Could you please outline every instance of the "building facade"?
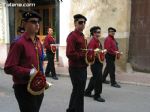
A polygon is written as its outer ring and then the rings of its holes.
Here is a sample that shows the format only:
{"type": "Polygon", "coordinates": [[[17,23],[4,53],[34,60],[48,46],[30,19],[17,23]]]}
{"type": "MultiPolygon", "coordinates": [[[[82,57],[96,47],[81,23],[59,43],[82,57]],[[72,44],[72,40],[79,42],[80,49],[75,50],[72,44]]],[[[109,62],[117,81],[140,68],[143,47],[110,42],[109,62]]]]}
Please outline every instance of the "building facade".
{"type": "Polygon", "coordinates": [[[9,33],[9,19],[8,8],[4,5],[8,2],[4,0],[0,0],[0,53],[1,51],[0,60],[0,66],[2,66],[5,61],[5,60],[7,56],[7,45],[9,42],[9,38],[10,40],[9,36],[10,38],[9,33]]]}
{"type": "MultiPolygon", "coordinates": [[[[150,15],[150,0],[79,0],[44,0],[40,1],[36,0],[1,0],[1,2],[8,3],[35,3],[35,6],[29,7],[8,7],[4,6],[3,8],[7,12],[5,17],[1,16],[4,12],[0,6],[0,19],[9,23],[9,28],[7,23],[5,27],[6,30],[4,31],[1,30],[0,33],[0,38],[3,44],[7,44],[11,42],[15,36],[17,27],[21,24],[21,10],[31,9],[39,12],[43,19],[43,20],[40,24],[40,30],[38,34],[42,42],[47,32],[47,27],[51,27],[54,29],[57,42],[60,46],[57,52],[56,58],[58,62],[57,63],[61,66],[68,66],[68,62],[66,56],[66,39],[68,35],[74,28],[73,15],[79,13],[83,14],[87,17],[87,21],[84,33],[88,40],[90,40],[90,33],[89,31],[91,26],[97,25],[102,28],[102,33],[101,42],[103,42],[108,33],[107,31],[108,27],[113,27],[117,29],[115,37],[119,44],[119,48],[123,53],[121,59],[117,61],[117,65],[124,71],[126,71],[127,63],[130,63],[133,69],[140,71],[146,72],[150,72],[150,52],[149,47],[150,41],[149,37],[150,33],[148,27],[150,22],[148,18],[150,15]],[[5,34],[6,36],[1,36],[5,34]]],[[[2,27],[2,22],[0,24],[2,27]]]]}
{"type": "Polygon", "coordinates": [[[128,55],[128,45],[130,30],[131,9],[131,0],[122,0],[124,1],[118,0],[80,0],[80,2],[78,2],[75,0],[64,0],[60,5],[60,33],[61,39],[60,37],[60,42],[63,42],[62,45],[66,45],[65,41],[67,36],[71,30],[74,30],[73,15],[77,13],[80,13],[86,16],[87,17],[87,21],[85,31],[84,30],[85,35],[88,39],[89,41],[90,37],[90,33],[89,31],[91,26],[97,25],[101,27],[102,29],[102,37],[100,40],[103,42],[105,38],[108,34],[108,30],[107,32],[108,27],[113,27],[117,29],[116,38],[119,44],[120,51],[121,51],[124,53],[121,59],[117,62],[119,66],[121,69],[126,70],[126,66],[128,55]],[[65,12],[63,11],[66,10],[65,12]]]}

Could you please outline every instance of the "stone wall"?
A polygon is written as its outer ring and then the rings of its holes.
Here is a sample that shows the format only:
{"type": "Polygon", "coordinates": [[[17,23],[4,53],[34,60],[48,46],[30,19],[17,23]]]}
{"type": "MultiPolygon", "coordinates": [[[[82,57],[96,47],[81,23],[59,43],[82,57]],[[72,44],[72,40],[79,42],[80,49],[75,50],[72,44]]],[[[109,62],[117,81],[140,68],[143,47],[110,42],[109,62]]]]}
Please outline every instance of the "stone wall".
{"type": "MultiPolygon", "coordinates": [[[[68,11],[70,20],[65,24],[69,26],[69,31],[71,31],[74,29],[73,16],[74,15],[78,13],[80,13],[86,16],[87,18],[87,22],[86,27],[84,31],[85,36],[88,37],[89,37],[89,31],[91,26],[97,25],[101,27],[102,29],[102,36],[101,40],[103,41],[105,37],[106,37],[108,33],[107,32],[108,27],[113,27],[117,29],[117,32],[115,36],[117,39],[117,40],[119,43],[120,50],[124,52],[124,54],[121,59],[121,60],[118,61],[118,65],[120,65],[123,70],[126,70],[126,64],[128,56],[128,43],[130,31],[130,26],[131,0],[71,0],[70,6],[70,10],[68,11]]],[[[67,1],[65,2],[64,0],[64,3],[62,5],[66,3],[67,5],[67,1]]]]}
{"type": "MultiPolygon", "coordinates": [[[[80,2],[79,2],[76,0],[72,0],[71,7],[72,5],[70,16],[72,17],[74,14],[79,13],[80,13],[86,16],[88,20],[87,21],[85,32],[87,34],[88,34],[90,27],[94,25],[98,25],[102,27],[102,31],[105,33],[107,32],[107,28],[110,26],[115,27],[118,31],[120,37],[118,38],[123,38],[124,36],[128,36],[129,32],[130,23],[131,1],[129,0],[80,0],[80,2]]],[[[73,27],[73,21],[70,25],[70,27],[73,27]]]]}

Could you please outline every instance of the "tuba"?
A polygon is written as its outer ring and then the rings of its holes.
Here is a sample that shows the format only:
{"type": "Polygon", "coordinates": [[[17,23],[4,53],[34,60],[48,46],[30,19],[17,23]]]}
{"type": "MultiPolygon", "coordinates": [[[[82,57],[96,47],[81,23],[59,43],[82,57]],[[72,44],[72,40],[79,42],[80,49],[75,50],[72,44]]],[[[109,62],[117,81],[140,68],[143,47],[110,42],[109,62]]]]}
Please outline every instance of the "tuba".
{"type": "Polygon", "coordinates": [[[38,71],[32,76],[31,76],[29,81],[27,87],[28,92],[32,94],[33,95],[39,95],[43,93],[45,89],[48,89],[52,84],[46,81],[46,79],[44,75],[39,71],[38,71]]]}

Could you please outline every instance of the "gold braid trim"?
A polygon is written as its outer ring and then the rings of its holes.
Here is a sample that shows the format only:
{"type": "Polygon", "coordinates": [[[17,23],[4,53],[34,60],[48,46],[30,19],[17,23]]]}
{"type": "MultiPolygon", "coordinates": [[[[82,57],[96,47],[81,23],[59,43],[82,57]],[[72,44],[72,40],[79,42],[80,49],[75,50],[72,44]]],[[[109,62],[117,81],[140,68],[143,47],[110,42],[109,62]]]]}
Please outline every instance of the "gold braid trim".
{"type": "Polygon", "coordinates": [[[38,71],[33,75],[31,76],[29,81],[27,87],[28,92],[32,94],[33,95],[39,95],[43,93],[45,89],[46,88],[41,89],[41,90],[36,92],[31,89],[30,86],[31,83],[34,77],[37,75],[38,71]]]}
{"type": "MultiPolygon", "coordinates": [[[[88,50],[84,50],[86,51],[85,56],[85,61],[87,65],[91,65],[94,64],[95,60],[95,57],[94,60],[91,62],[90,63],[87,59],[88,50]]],[[[89,49],[88,48],[87,45],[88,47],[87,42],[87,38],[85,36],[84,40],[85,38],[85,49],[89,49]]]]}

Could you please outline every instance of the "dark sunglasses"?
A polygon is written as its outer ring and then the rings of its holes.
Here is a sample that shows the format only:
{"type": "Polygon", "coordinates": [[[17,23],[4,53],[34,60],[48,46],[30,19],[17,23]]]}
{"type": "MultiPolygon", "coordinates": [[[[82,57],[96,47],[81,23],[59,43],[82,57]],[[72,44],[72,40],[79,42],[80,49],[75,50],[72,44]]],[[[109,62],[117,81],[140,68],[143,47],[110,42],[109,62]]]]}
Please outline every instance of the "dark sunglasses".
{"type": "Polygon", "coordinates": [[[78,25],[79,23],[80,25],[84,23],[85,25],[86,21],[78,21],[78,25]]]}
{"type": "Polygon", "coordinates": [[[95,32],[98,33],[100,33],[100,31],[95,32]]]}
{"type": "Polygon", "coordinates": [[[39,24],[40,21],[36,20],[31,20],[27,22],[31,22],[33,24],[39,24]]]}
{"type": "Polygon", "coordinates": [[[115,31],[113,30],[109,30],[109,32],[114,32],[115,34],[115,31]]]}

